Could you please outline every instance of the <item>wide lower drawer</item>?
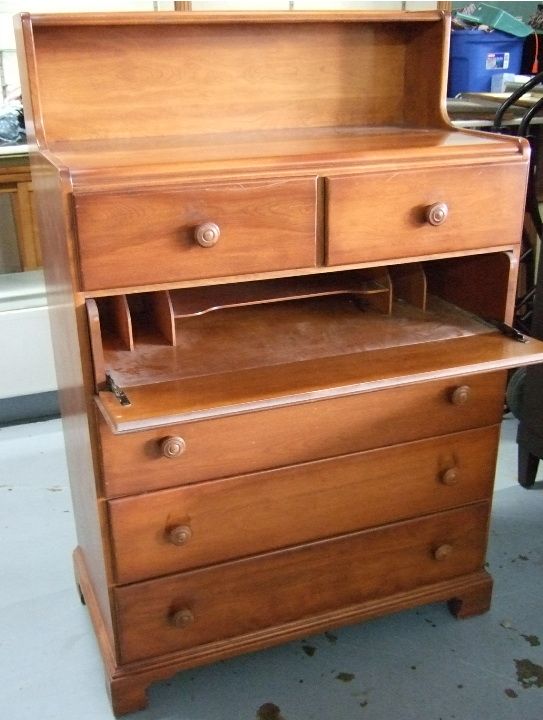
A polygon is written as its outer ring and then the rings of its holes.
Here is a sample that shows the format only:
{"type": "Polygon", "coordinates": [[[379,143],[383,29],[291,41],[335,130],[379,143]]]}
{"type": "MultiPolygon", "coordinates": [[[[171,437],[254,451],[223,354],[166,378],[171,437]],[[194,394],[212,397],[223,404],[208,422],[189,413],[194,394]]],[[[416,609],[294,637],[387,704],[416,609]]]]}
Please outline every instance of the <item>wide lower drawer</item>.
{"type": "Polygon", "coordinates": [[[490,498],[500,426],[493,426],[447,436],[273,470],[110,501],[108,505],[114,552],[114,563],[117,582],[127,583],[342,534],[463,505],[490,498]]]}
{"type": "Polygon", "coordinates": [[[150,284],[313,266],[316,261],[316,178],[305,178],[189,186],[167,189],[112,193],[78,193],[74,197],[82,286],[86,290],[150,284]]]}
{"type": "Polygon", "coordinates": [[[334,265],[378,261],[405,257],[430,255],[518,243],[522,227],[526,169],[524,164],[483,166],[431,168],[331,178],[327,179],[327,265],[334,265]]]}
{"type": "Polygon", "coordinates": [[[503,371],[434,381],[266,410],[156,428],[152,430],[114,435],[100,416],[100,430],[103,491],[106,497],[125,495],[245,473],[391,445],[498,423],[502,416],[505,378],[503,371]]]}
{"type": "Polygon", "coordinates": [[[296,548],[114,589],[117,612],[121,661],[129,662],[254,632],[380,598],[477,571],[483,564],[486,540],[489,504],[482,503],[464,508],[296,548]]]}

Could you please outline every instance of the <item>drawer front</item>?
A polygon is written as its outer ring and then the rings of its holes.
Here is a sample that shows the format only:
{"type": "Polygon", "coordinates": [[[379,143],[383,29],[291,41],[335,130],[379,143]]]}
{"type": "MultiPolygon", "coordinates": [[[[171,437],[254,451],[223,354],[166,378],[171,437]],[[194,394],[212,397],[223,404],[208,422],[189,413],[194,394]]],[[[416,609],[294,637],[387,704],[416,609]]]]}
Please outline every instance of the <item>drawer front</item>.
{"type": "Polygon", "coordinates": [[[302,178],[201,186],[187,186],[169,190],[155,190],[102,194],[76,194],[75,201],[82,283],[85,290],[142,285],[313,266],[316,261],[316,178],[302,178]]]}
{"type": "Polygon", "coordinates": [[[159,579],[116,588],[114,593],[118,614],[120,647],[122,662],[129,662],[275,627],[385,597],[480,570],[483,563],[487,529],[488,503],[482,503],[464,508],[279,552],[159,579]]]}
{"type": "Polygon", "coordinates": [[[109,505],[117,582],[127,583],[359,530],[490,498],[500,426],[494,426],[341,457],[111,501],[109,505]]]}
{"type": "Polygon", "coordinates": [[[495,246],[516,244],[520,241],[523,213],[526,169],[523,164],[486,166],[437,168],[333,178],[327,179],[327,264],[332,266],[452,252],[495,246]],[[439,211],[439,204],[446,204],[446,217],[439,211]]]}
{"type": "Polygon", "coordinates": [[[430,382],[243,414],[169,426],[146,431],[114,435],[101,418],[100,424],[102,459],[103,491],[108,498],[246,473],[392,445],[498,423],[502,416],[505,373],[497,372],[430,382]],[[468,385],[471,393],[464,404],[453,403],[454,389],[468,385]],[[174,457],[166,456],[169,438],[174,446],[179,438],[181,452],[174,457]]]}

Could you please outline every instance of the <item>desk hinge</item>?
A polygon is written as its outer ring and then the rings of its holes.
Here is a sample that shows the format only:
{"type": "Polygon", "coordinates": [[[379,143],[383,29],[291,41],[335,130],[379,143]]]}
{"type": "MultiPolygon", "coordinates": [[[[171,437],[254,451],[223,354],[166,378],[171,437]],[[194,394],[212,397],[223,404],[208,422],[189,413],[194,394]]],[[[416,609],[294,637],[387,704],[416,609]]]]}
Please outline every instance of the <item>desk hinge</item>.
{"type": "Polygon", "coordinates": [[[484,318],[485,322],[490,324],[497,329],[503,334],[508,337],[518,342],[524,343],[528,343],[528,338],[520,332],[514,328],[503,322],[494,319],[488,318],[484,318]]]}
{"type": "Polygon", "coordinates": [[[121,405],[125,406],[132,405],[126,394],[117,384],[109,374],[106,374],[106,383],[107,389],[113,393],[121,405]]]}

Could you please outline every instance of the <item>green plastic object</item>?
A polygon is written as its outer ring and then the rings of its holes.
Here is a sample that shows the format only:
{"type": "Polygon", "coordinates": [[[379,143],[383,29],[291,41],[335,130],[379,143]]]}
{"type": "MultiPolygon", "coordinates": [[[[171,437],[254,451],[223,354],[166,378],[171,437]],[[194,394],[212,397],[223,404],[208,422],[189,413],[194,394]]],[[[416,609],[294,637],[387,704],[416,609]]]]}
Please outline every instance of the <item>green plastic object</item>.
{"type": "Polygon", "coordinates": [[[534,32],[533,28],[512,16],[511,14],[494,6],[484,3],[476,3],[473,9],[473,12],[469,15],[459,12],[456,13],[456,17],[466,21],[481,25],[485,25],[506,33],[519,37],[525,37],[534,32]]]}

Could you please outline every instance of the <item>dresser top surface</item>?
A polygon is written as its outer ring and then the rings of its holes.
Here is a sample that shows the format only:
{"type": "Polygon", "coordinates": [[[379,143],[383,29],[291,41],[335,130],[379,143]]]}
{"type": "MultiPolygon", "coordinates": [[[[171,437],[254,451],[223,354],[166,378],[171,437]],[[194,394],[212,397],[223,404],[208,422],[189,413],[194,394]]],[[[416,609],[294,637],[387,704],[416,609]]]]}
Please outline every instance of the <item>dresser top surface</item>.
{"type": "Polygon", "coordinates": [[[232,133],[90,140],[75,142],[58,142],[51,147],[49,155],[58,166],[68,169],[75,187],[94,189],[130,186],[144,182],[167,182],[171,178],[210,175],[256,173],[260,176],[291,172],[339,174],[367,166],[419,161],[443,161],[518,155],[521,148],[517,142],[496,135],[464,132],[453,129],[417,129],[390,127],[350,127],[300,128],[232,133]]]}

